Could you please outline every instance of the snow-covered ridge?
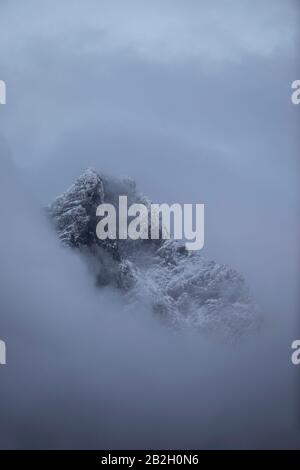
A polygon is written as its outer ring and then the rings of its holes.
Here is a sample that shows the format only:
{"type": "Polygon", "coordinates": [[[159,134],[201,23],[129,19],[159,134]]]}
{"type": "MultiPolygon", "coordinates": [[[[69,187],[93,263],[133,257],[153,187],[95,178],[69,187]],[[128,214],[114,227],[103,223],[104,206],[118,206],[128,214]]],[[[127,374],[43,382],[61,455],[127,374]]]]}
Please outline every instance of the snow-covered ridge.
{"type": "Polygon", "coordinates": [[[244,280],[240,273],[229,266],[206,260],[199,252],[187,252],[183,243],[172,240],[124,240],[102,241],[96,237],[96,207],[103,202],[117,203],[119,195],[127,195],[129,201],[150,204],[149,200],[137,192],[135,182],[129,179],[119,180],[100,175],[92,169],[87,169],[67,191],[60,196],[48,207],[48,211],[55,224],[59,237],[63,243],[75,249],[86,259],[94,273],[98,286],[110,285],[122,289],[127,300],[131,302],[141,301],[150,305],[153,311],[162,319],[178,328],[191,327],[232,337],[254,328],[258,323],[258,316],[255,305],[250,296],[244,280]]]}

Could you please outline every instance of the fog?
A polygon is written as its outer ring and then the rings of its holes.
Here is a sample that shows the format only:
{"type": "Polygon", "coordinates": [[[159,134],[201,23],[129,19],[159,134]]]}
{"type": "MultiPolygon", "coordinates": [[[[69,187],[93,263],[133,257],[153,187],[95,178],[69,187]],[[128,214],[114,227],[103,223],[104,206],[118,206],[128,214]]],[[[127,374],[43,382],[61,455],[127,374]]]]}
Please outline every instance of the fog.
{"type": "Polygon", "coordinates": [[[7,83],[7,104],[0,107],[0,215],[0,338],[7,344],[7,365],[0,368],[0,448],[299,448],[299,418],[296,369],[291,363],[291,342],[300,335],[298,327],[299,243],[298,203],[299,151],[297,128],[300,112],[290,102],[290,85],[297,75],[298,4],[293,1],[191,2],[189,9],[180,2],[122,2],[77,2],[40,2],[28,0],[24,6],[12,1],[0,2],[0,77],[7,83]],[[264,318],[260,331],[232,346],[192,332],[176,333],[154,319],[146,299],[127,304],[121,293],[110,288],[96,289],[88,270],[75,253],[61,246],[44,216],[43,207],[63,191],[88,166],[115,176],[127,175],[136,179],[139,189],[156,202],[205,203],[205,256],[232,265],[243,273],[264,318]]]}
{"type": "Polygon", "coordinates": [[[293,386],[293,372],[285,342],[290,334],[287,323],[285,329],[274,327],[235,346],[226,345],[191,334],[176,334],[158,323],[147,308],[147,302],[127,306],[119,294],[110,290],[99,291],[94,287],[85,267],[76,256],[60,246],[40,212],[25,197],[12,168],[2,165],[1,180],[1,212],[10,230],[1,230],[1,335],[7,341],[8,365],[1,369],[1,448],[58,448],[171,447],[192,448],[284,446],[294,445],[296,441],[295,390],[293,386]]]}

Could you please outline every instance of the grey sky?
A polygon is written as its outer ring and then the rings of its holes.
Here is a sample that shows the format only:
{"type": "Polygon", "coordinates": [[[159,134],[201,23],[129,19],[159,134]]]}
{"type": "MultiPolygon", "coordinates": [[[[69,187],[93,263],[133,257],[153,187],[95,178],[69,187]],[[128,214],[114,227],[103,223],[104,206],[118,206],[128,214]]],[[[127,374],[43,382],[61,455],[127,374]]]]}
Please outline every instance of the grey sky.
{"type": "Polygon", "coordinates": [[[274,138],[274,126],[283,127],[278,120],[278,107],[288,103],[290,80],[295,79],[292,68],[295,62],[297,38],[297,1],[291,1],[190,1],[188,7],[184,1],[85,1],[49,1],[41,2],[28,0],[24,2],[1,2],[0,39],[1,73],[8,83],[8,104],[2,129],[10,140],[14,151],[14,159],[22,166],[47,157],[64,133],[90,125],[122,131],[143,132],[167,136],[193,146],[206,145],[225,151],[233,157],[245,160],[250,158],[245,148],[245,137],[249,153],[257,150],[253,144],[249,147],[249,131],[253,132],[257,147],[261,140],[261,124],[264,123],[264,145],[268,144],[268,130],[274,138]]]}

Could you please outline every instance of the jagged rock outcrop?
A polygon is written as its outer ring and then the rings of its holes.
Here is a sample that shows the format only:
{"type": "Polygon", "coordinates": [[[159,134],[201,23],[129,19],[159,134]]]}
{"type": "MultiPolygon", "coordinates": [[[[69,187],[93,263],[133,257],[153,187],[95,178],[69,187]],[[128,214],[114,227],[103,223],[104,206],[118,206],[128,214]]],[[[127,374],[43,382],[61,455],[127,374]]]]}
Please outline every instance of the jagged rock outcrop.
{"type": "Polygon", "coordinates": [[[95,208],[100,204],[104,202],[104,185],[102,180],[98,174],[89,168],[84,172],[68,190],[62,195],[57,198],[50,207],[50,213],[53,218],[57,228],[60,239],[66,244],[72,247],[91,246],[97,242],[95,229],[96,219],[96,213],[95,208]]]}
{"type": "Polygon", "coordinates": [[[127,195],[129,204],[140,202],[149,206],[150,201],[137,192],[135,184],[131,179],[119,180],[97,174],[94,170],[87,169],[65,193],[60,196],[48,207],[48,211],[55,224],[59,237],[64,244],[77,250],[86,259],[94,274],[98,286],[111,285],[123,290],[127,300],[132,302],[139,301],[149,304],[159,317],[177,328],[192,327],[205,331],[232,337],[236,336],[257,326],[259,317],[254,303],[251,299],[243,277],[230,266],[206,260],[199,252],[187,252],[184,244],[173,240],[115,240],[102,241],[96,237],[96,208],[100,203],[109,202],[117,206],[119,195],[127,195]]]}

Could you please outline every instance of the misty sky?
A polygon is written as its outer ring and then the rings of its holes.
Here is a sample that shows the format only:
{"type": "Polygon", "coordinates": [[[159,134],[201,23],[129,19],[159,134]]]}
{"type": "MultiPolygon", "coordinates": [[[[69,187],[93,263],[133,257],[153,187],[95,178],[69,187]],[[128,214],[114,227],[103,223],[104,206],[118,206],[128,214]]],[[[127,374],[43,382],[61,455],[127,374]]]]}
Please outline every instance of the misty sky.
{"type": "MultiPolygon", "coordinates": [[[[94,135],[111,131],[113,139],[125,140],[125,144],[143,138],[153,141],[163,140],[167,143],[195,149],[199,152],[205,147],[221,153],[224,159],[233,160],[244,168],[259,162],[264,172],[268,168],[268,182],[276,183],[278,175],[290,171],[293,160],[293,140],[289,118],[294,111],[290,106],[290,84],[296,77],[298,7],[296,1],[265,0],[261,1],[190,1],[188,7],[181,1],[72,1],[28,1],[24,2],[2,1],[0,6],[1,18],[0,38],[1,76],[8,83],[8,106],[2,111],[1,129],[12,147],[14,160],[22,167],[55,156],[59,149],[62,138],[85,138],[87,130],[94,135]]],[[[99,148],[102,160],[109,158],[99,148]]],[[[142,167],[144,158],[141,151],[139,157],[142,167]]],[[[154,152],[152,159],[161,158],[154,152]]]]}

